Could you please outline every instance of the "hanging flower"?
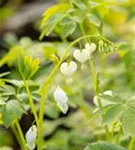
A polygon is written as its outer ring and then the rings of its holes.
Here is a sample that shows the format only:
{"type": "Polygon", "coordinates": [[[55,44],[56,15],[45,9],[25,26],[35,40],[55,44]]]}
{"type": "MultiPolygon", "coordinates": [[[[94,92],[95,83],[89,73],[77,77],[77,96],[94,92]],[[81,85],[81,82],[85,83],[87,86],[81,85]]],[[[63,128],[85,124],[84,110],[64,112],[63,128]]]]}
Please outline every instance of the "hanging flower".
{"type": "Polygon", "coordinates": [[[70,61],[70,63],[65,62],[61,64],[60,69],[61,73],[66,76],[69,77],[70,77],[74,74],[77,69],[77,65],[74,61],[70,61]]]}
{"type": "Polygon", "coordinates": [[[86,43],[85,45],[85,49],[89,51],[91,53],[93,53],[96,49],[96,44],[94,43],[88,44],[90,43],[86,43]]]}
{"type": "Polygon", "coordinates": [[[56,101],[58,106],[63,113],[66,114],[68,110],[68,103],[67,105],[68,98],[65,92],[58,86],[55,91],[54,94],[54,98],[56,101]]]}
{"type": "Polygon", "coordinates": [[[84,63],[90,58],[90,54],[88,50],[84,49],[82,51],[77,49],[77,51],[76,49],[74,53],[73,54],[74,58],[80,62],[80,63],[84,63]]]}
{"type": "Polygon", "coordinates": [[[35,146],[35,142],[37,135],[37,130],[36,125],[32,125],[34,126],[31,126],[25,135],[26,140],[27,144],[27,147],[31,150],[33,150],[34,149],[36,145],[35,146]]]}

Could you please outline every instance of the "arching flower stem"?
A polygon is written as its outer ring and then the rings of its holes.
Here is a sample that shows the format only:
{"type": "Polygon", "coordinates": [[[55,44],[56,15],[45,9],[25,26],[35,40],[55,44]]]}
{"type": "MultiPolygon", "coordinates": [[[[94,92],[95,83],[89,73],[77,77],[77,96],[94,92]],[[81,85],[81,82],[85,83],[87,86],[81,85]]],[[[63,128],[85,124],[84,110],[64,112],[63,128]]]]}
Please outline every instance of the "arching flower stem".
{"type": "Polygon", "coordinates": [[[84,39],[90,38],[93,37],[102,37],[98,34],[94,34],[96,35],[86,35],[79,38],[74,41],[68,46],[59,62],[57,64],[54,68],[51,73],[47,79],[44,83],[42,88],[40,92],[41,94],[40,107],[39,114],[38,129],[38,150],[42,150],[42,145],[43,141],[42,136],[42,126],[43,122],[44,108],[46,97],[48,91],[53,81],[55,76],[58,71],[61,64],[66,58],[68,55],[68,54],[72,47],[73,46],[80,41],[84,39]]]}

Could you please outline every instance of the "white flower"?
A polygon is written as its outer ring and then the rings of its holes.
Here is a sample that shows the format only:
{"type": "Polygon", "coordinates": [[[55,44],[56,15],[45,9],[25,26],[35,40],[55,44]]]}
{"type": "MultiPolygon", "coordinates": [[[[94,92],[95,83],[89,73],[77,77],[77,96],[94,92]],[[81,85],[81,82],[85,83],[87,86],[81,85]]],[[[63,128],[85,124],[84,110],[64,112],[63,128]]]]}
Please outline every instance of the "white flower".
{"type": "Polygon", "coordinates": [[[84,49],[82,51],[77,49],[77,51],[76,49],[74,53],[73,54],[74,58],[80,62],[81,63],[85,63],[90,57],[90,52],[88,50],[84,49]]]}
{"type": "Polygon", "coordinates": [[[54,93],[54,97],[56,101],[58,106],[64,114],[66,114],[68,110],[68,103],[67,105],[68,98],[65,92],[58,86],[55,91],[54,93]]]}
{"type": "Polygon", "coordinates": [[[96,44],[94,43],[88,44],[90,43],[86,43],[85,48],[87,50],[91,53],[95,51],[96,49],[96,44]]]}
{"type": "Polygon", "coordinates": [[[26,140],[28,148],[31,150],[33,150],[35,147],[35,142],[37,135],[37,130],[36,125],[32,125],[34,126],[31,126],[25,135],[26,140]]]}
{"type": "Polygon", "coordinates": [[[68,77],[72,76],[77,69],[77,64],[73,61],[72,61],[69,63],[65,62],[61,64],[60,69],[60,70],[62,73],[64,75],[68,77]]]}
{"type": "Polygon", "coordinates": [[[110,90],[106,90],[108,91],[104,91],[103,95],[104,93],[104,95],[113,96],[113,92],[110,90]]]}

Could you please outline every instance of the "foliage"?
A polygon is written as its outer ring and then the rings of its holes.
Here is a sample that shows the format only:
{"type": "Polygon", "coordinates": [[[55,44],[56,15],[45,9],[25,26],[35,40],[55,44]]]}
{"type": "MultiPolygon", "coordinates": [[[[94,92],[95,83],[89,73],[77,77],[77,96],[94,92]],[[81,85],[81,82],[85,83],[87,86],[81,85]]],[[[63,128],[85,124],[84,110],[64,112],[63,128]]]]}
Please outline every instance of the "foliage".
{"type": "Polygon", "coordinates": [[[17,36],[9,33],[5,35],[4,40],[9,51],[1,54],[0,67],[9,66],[9,72],[4,72],[0,73],[0,124],[3,126],[12,130],[22,150],[34,149],[36,145],[38,150],[46,149],[47,150],[77,150],[127,150],[135,150],[135,97],[134,93],[135,89],[134,79],[135,57],[134,40],[133,42],[134,33],[134,29],[127,30],[128,26],[133,25],[134,21],[134,1],[130,0],[130,2],[124,1],[90,0],[66,0],[47,9],[43,14],[40,26],[41,33],[40,37],[40,41],[34,40],[30,37],[22,37],[18,40],[17,36]],[[19,121],[26,117],[30,117],[32,113],[32,120],[27,131],[22,131],[19,121]],[[60,41],[50,42],[45,41],[45,36],[53,37],[56,36],[60,37],[60,41]]]}

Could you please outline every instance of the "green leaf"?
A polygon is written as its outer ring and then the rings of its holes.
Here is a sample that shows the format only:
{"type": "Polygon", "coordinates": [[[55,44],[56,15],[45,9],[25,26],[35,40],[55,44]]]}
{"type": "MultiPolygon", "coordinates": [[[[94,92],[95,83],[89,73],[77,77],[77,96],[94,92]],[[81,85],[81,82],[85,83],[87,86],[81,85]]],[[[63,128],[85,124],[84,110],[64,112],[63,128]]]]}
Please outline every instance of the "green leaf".
{"type": "Polygon", "coordinates": [[[66,17],[64,18],[59,22],[59,26],[57,31],[59,32],[60,36],[64,39],[70,35],[74,32],[76,28],[76,24],[74,20],[72,18],[66,17]]]}
{"type": "Polygon", "coordinates": [[[49,8],[44,12],[43,17],[41,24],[41,28],[42,28],[47,20],[51,17],[56,14],[61,14],[62,12],[62,14],[67,11],[70,7],[71,6],[67,3],[63,3],[61,4],[60,4],[53,6],[49,8]]]}
{"type": "Polygon", "coordinates": [[[2,66],[7,63],[9,66],[12,66],[14,62],[15,62],[17,58],[20,53],[21,52],[25,50],[21,47],[22,46],[16,45],[12,47],[9,51],[0,61],[0,66],[2,66]]]}
{"type": "Polygon", "coordinates": [[[16,93],[14,88],[13,87],[8,85],[3,85],[5,86],[0,86],[0,93],[4,96],[16,95],[14,94],[16,93]]]}
{"type": "Polygon", "coordinates": [[[82,0],[71,0],[72,3],[77,7],[82,10],[86,10],[87,8],[83,2],[82,0]]]}
{"type": "Polygon", "coordinates": [[[22,103],[20,103],[16,100],[10,100],[10,102],[9,100],[5,106],[4,106],[3,110],[2,114],[3,112],[3,121],[5,126],[8,127],[13,123],[14,120],[15,122],[15,119],[20,119],[22,116],[24,112],[25,114],[25,110],[21,104],[22,103]]]}
{"type": "Polygon", "coordinates": [[[122,117],[122,123],[124,134],[127,135],[131,136],[135,138],[135,108],[131,106],[127,106],[122,117]]]}
{"type": "Polygon", "coordinates": [[[135,108],[135,96],[133,96],[130,98],[129,99],[127,102],[127,104],[128,104],[133,107],[135,108]]]}
{"type": "Polygon", "coordinates": [[[21,75],[22,78],[25,79],[29,79],[36,73],[39,68],[40,59],[39,58],[35,59],[32,58],[32,56],[24,56],[23,52],[18,58],[18,63],[19,71],[21,75]]]}
{"type": "Polygon", "coordinates": [[[5,72],[0,74],[0,78],[5,76],[11,73],[9,72],[5,72]]]}
{"type": "Polygon", "coordinates": [[[117,104],[119,105],[114,105],[107,109],[108,110],[104,113],[106,114],[103,114],[103,120],[102,121],[104,125],[111,123],[120,116],[123,112],[123,105],[121,104],[117,104]]]}
{"type": "Polygon", "coordinates": [[[122,99],[117,95],[113,95],[113,96],[101,94],[100,96],[99,94],[99,97],[101,100],[115,103],[124,103],[126,101],[122,99]]]}
{"type": "Polygon", "coordinates": [[[105,6],[102,4],[97,7],[96,8],[98,13],[102,19],[106,16],[104,15],[106,15],[109,13],[109,9],[105,6]]]}
{"type": "Polygon", "coordinates": [[[43,26],[42,24],[42,32],[40,36],[40,41],[44,36],[45,35],[49,35],[54,29],[58,23],[65,15],[66,14],[61,13],[57,13],[55,14],[48,19],[44,24],[43,26]]]}
{"type": "Polygon", "coordinates": [[[89,21],[90,22],[95,25],[95,26],[100,27],[101,23],[100,19],[94,14],[90,13],[91,14],[87,14],[87,17],[89,21]]]}
{"type": "Polygon", "coordinates": [[[107,142],[100,141],[95,143],[89,144],[88,145],[84,150],[128,150],[120,146],[108,143],[109,142],[107,142]]]}

